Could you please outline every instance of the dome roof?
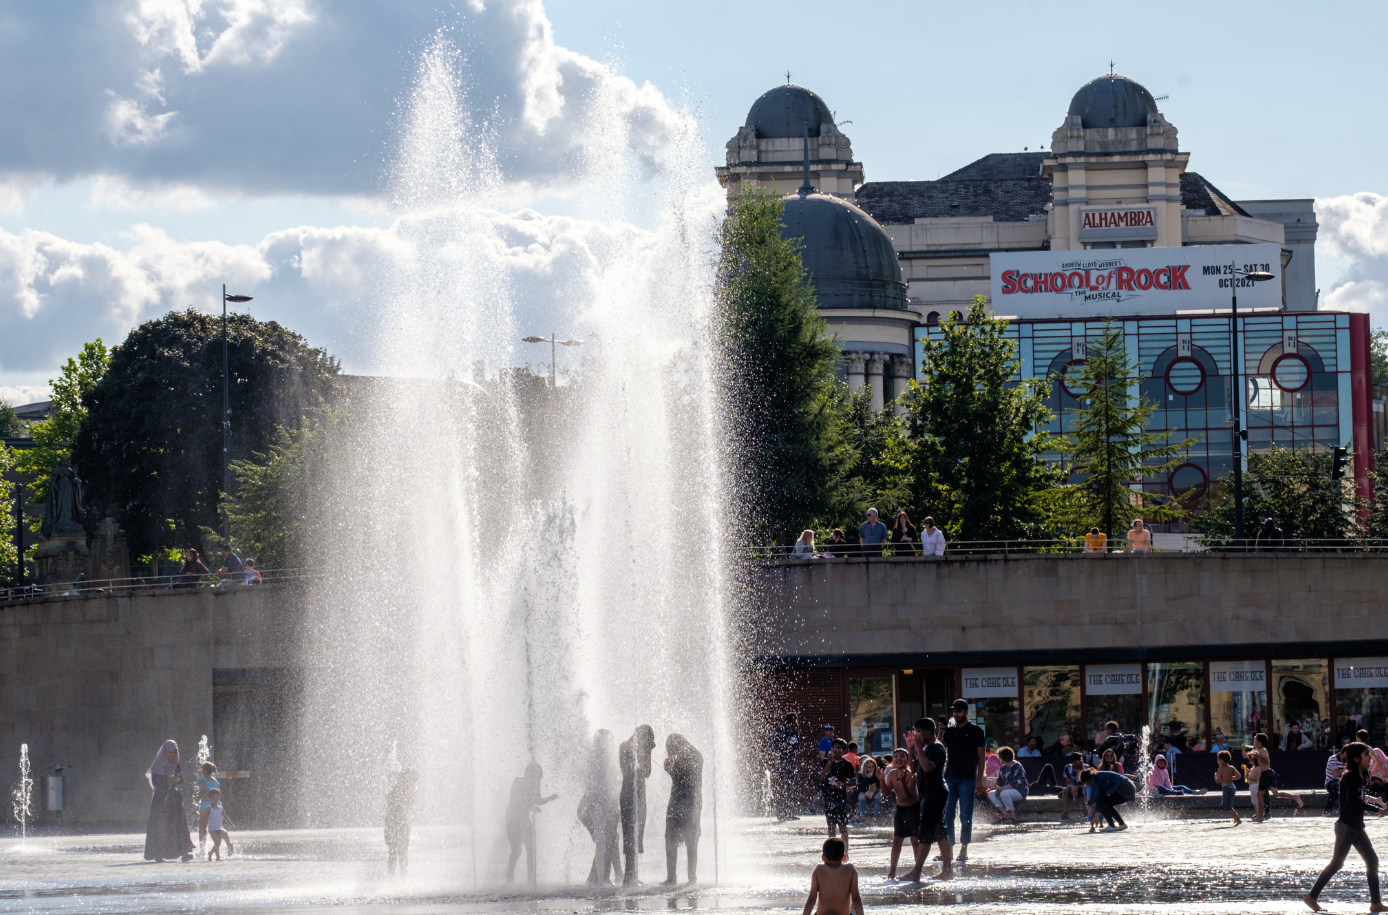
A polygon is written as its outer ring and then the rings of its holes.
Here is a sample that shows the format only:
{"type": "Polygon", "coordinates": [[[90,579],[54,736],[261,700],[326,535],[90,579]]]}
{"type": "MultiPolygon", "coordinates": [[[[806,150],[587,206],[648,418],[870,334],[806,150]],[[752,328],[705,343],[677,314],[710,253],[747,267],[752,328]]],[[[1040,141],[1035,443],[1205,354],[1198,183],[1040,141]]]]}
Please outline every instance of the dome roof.
{"type": "Polygon", "coordinates": [[[906,287],[902,280],[897,256],[890,239],[880,225],[861,209],[839,198],[816,193],[803,196],[793,195],[784,200],[782,238],[802,240],[802,262],[813,284],[820,308],[858,308],[903,309],[907,307],[906,287]]]}
{"type": "Polygon", "coordinates": [[[1117,74],[1106,74],[1087,83],[1073,97],[1068,110],[1068,116],[1081,116],[1083,128],[1127,128],[1145,126],[1149,114],[1155,114],[1159,111],[1151,93],[1135,81],[1117,74]]]}
{"type": "Polygon", "coordinates": [[[755,127],[757,138],[780,138],[803,137],[806,125],[810,127],[810,136],[819,136],[821,123],[832,123],[832,115],[824,101],[814,93],[798,86],[786,85],[777,87],[767,92],[752,105],[744,126],[755,127]]]}

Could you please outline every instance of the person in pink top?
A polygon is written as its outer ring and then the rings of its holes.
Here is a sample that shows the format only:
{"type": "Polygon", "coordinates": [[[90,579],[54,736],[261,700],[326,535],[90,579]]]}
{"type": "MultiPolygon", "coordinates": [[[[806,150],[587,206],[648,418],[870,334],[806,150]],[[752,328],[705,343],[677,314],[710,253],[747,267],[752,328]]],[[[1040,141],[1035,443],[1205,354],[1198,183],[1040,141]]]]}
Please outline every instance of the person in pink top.
{"type": "Polygon", "coordinates": [[[1147,780],[1147,792],[1150,796],[1161,797],[1173,795],[1187,795],[1200,793],[1183,785],[1173,785],[1170,776],[1167,758],[1163,755],[1159,755],[1154,759],[1152,768],[1147,780]]]}

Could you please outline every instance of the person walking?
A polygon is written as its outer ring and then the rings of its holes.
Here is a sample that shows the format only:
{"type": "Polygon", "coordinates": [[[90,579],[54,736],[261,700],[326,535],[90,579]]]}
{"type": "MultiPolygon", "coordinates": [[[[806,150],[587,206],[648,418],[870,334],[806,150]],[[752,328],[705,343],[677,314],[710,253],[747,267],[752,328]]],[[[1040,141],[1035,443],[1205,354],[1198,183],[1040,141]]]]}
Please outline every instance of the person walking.
{"type": "Polygon", "coordinates": [[[967,863],[967,848],[971,840],[974,798],[987,787],[984,778],[986,737],[982,728],[968,720],[969,702],[958,698],[951,706],[952,720],[942,736],[947,754],[947,761],[943,775],[947,788],[947,800],[943,816],[951,846],[955,844],[954,821],[956,808],[959,816],[959,851],[956,859],[959,864],[967,863]]]}
{"type": "Polygon", "coordinates": [[[847,751],[847,743],[841,739],[835,738],[819,775],[822,786],[822,791],[828,838],[834,838],[841,833],[845,848],[849,847],[848,819],[849,813],[848,791],[850,784],[856,785],[854,767],[843,757],[847,751]]]}
{"type": "Polygon", "coordinates": [[[200,773],[195,781],[195,797],[199,813],[199,829],[198,852],[202,853],[207,836],[207,825],[209,821],[211,804],[208,795],[214,789],[219,789],[219,782],[216,777],[217,767],[210,760],[202,764],[200,773]]]}
{"type": "Polygon", "coordinates": [[[1127,536],[1130,554],[1150,554],[1152,550],[1152,533],[1146,529],[1143,521],[1139,518],[1133,521],[1127,536]]]}
{"type": "Polygon", "coordinates": [[[176,741],[169,739],[164,742],[145,774],[153,793],[148,820],[144,859],[158,862],[177,857],[186,862],[192,860],[194,847],[190,834],[181,786],[183,781],[179,749],[176,741]]]}
{"type": "Polygon", "coordinates": [[[936,527],[933,517],[928,516],[924,519],[920,539],[921,543],[922,555],[929,556],[945,556],[946,541],[942,532],[936,527]]]}
{"type": "Polygon", "coordinates": [[[227,856],[231,857],[234,853],[234,848],[227,829],[236,826],[226,814],[221,802],[221,791],[217,788],[213,788],[208,792],[209,806],[208,834],[213,838],[213,846],[207,853],[207,860],[211,861],[215,853],[217,861],[221,861],[220,847],[223,841],[227,846],[227,856]]]}
{"type": "Polygon", "coordinates": [[[878,512],[876,508],[869,508],[867,512],[867,520],[859,527],[859,550],[861,555],[870,556],[881,556],[884,545],[888,537],[888,528],[878,520],[878,512]]]}
{"type": "Polygon", "coordinates": [[[1381,899],[1378,875],[1378,859],[1365,829],[1364,812],[1368,806],[1376,807],[1381,818],[1385,812],[1385,805],[1381,800],[1365,792],[1366,775],[1372,763],[1367,746],[1356,741],[1346,748],[1346,770],[1340,781],[1340,810],[1334,830],[1335,838],[1332,859],[1322,871],[1312,889],[1302,900],[1314,911],[1322,911],[1318,901],[1319,896],[1332,877],[1341,869],[1351,846],[1357,851],[1365,863],[1367,881],[1371,899],[1370,912],[1388,912],[1381,899]]]}
{"type": "Polygon", "coordinates": [[[402,876],[407,872],[411,827],[418,773],[412,769],[403,769],[395,774],[387,794],[384,822],[384,837],[387,848],[387,867],[389,875],[394,876],[398,870],[402,876]]]}

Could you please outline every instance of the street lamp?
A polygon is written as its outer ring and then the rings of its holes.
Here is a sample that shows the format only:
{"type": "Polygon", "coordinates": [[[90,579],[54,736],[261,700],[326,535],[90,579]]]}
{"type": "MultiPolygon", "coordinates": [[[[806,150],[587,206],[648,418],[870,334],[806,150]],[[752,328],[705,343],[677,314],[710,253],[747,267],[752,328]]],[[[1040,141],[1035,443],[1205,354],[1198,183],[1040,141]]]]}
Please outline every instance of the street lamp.
{"type": "Polygon", "coordinates": [[[1237,294],[1238,278],[1243,277],[1252,282],[1262,282],[1274,279],[1274,274],[1266,271],[1246,271],[1238,269],[1237,264],[1231,264],[1230,286],[1231,290],[1231,314],[1230,333],[1232,378],[1231,397],[1232,452],[1234,475],[1234,533],[1235,549],[1241,549],[1243,544],[1242,467],[1243,450],[1242,443],[1247,434],[1241,429],[1241,411],[1243,396],[1241,392],[1241,365],[1239,359],[1237,327],[1237,294]]]}
{"type": "Polygon", "coordinates": [[[552,350],[550,379],[552,389],[556,388],[556,380],[555,363],[557,356],[557,345],[563,345],[567,347],[584,345],[582,340],[557,340],[552,332],[551,337],[529,336],[522,338],[522,342],[533,343],[541,343],[550,342],[552,350]]]}
{"type": "MultiPolygon", "coordinates": [[[[251,296],[227,293],[225,284],[223,284],[222,303],[223,307],[222,324],[223,364],[223,437],[224,441],[223,454],[223,496],[229,495],[231,486],[230,459],[231,435],[229,393],[229,370],[227,312],[227,303],[244,303],[252,300],[251,296]]],[[[225,522],[225,535],[229,544],[231,535],[229,513],[225,522]]]]}

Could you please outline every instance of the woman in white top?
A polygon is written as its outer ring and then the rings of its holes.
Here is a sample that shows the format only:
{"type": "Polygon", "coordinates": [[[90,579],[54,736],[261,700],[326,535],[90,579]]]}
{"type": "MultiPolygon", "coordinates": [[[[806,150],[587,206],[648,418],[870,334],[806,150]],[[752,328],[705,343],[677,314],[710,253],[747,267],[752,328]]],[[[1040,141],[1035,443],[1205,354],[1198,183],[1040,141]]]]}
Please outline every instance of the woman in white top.
{"type": "Polygon", "coordinates": [[[816,557],[813,530],[804,530],[801,536],[794,546],[791,556],[792,559],[812,559],[816,557]]]}
{"type": "Polygon", "coordinates": [[[1130,553],[1152,553],[1152,537],[1151,532],[1145,529],[1144,523],[1141,519],[1137,519],[1132,522],[1131,527],[1127,534],[1130,553]]]}
{"type": "Polygon", "coordinates": [[[935,525],[933,517],[927,517],[923,520],[920,535],[921,551],[924,556],[941,556],[945,555],[946,542],[942,533],[935,525]]]}

